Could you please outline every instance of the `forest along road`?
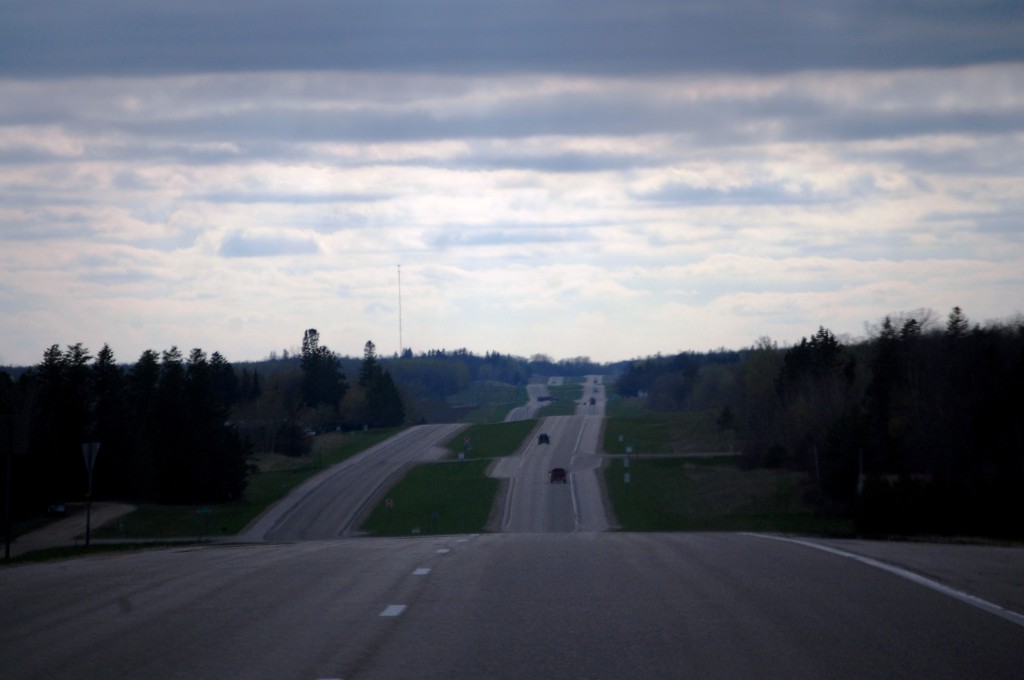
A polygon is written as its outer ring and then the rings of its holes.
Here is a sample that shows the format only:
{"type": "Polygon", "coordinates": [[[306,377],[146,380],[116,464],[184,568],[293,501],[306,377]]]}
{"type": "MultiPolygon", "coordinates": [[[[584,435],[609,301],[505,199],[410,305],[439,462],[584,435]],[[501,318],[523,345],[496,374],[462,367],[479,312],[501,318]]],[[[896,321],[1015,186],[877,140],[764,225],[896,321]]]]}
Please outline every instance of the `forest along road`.
{"type": "MultiPolygon", "coordinates": [[[[805,544],[753,535],[704,533],[650,534],[576,532],[565,534],[497,534],[185,547],[0,568],[0,595],[5,618],[0,630],[0,678],[128,679],[261,678],[316,680],[534,678],[759,680],[862,680],[866,678],[952,678],[1019,679],[1024,665],[1024,625],[880,568],[805,544]]],[[[1024,549],[1005,553],[1007,579],[1024,572],[1024,549]]]]}
{"type": "Polygon", "coordinates": [[[461,424],[414,426],[306,481],[273,506],[234,538],[239,542],[288,542],[304,540],[334,539],[346,536],[356,529],[365,512],[369,512],[380,497],[411,465],[441,459],[447,452],[440,446],[466,426],[461,424]]]}
{"type": "Polygon", "coordinates": [[[500,531],[512,533],[600,532],[608,530],[609,526],[599,478],[601,461],[599,440],[603,416],[597,412],[598,406],[589,406],[590,395],[594,395],[603,413],[603,387],[595,393],[596,379],[589,377],[583,388],[587,406],[578,406],[576,410],[595,409],[594,415],[554,416],[543,419],[537,432],[547,434],[550,443],[543,444],[534,439],[527,443],[521,453],[499,460],[490,473],[492,477],[509,479],[500,531]],[[549,475],[550,469],[560,467],[568,471],[567,483],[551,483],[549,475]]]}

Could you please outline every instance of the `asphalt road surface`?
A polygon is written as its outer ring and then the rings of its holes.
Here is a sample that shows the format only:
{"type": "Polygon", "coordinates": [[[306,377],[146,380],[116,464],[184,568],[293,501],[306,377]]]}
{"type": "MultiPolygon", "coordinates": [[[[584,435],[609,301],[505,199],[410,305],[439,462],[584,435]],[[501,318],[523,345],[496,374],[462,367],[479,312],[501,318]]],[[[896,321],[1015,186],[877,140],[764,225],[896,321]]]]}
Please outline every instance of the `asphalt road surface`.
{"type": "Polygon", "coordinates": [[[506,422],[513,421],[528,420],[536,417],[536,414],[549,402],[541,400],[550,397],[550,391],[546,385],[531,383],[526,386],[528,400],[525,405],[510,410],[505,419],[506,422]]]}
{"type": "MultiPolygon", "coordinates": [[[[1024,662],[1024,625],[860,561],[793,542],[740,534],[634,534],[577,532],[564,534],[494,534],[460,537],[377,538],[170,549],[0,569],[0,678],[243,678],[306,679],[655,678],[869,679],[874,678],[1020,678],[1024,662]]],[[[1017,575],[1024,564],[1019,550],[1011,553],[1017,575]]]]}
{"type": "MultiPolygon", "coordinates": [[[[543,419],[551,445],[528,444],[521,456],[506,459],[511,489],[502,533],[469,536],[337,539],[350,534],[362,512],[410,462],[438,457],[437,444],[457,431],[458,426],[417,427],[308,482],[256,522],[242,539],[262,542],[167,549],[0,568],[0,678],[218,678],[329,679],[678,678],[725,679],[1022,678],[1024,655],[1024,548],[805,540],[745,534],[628,534],[603,531],[603,506],[594,494],[600,419],[586,397],[575,415],[543,419]],[[547,468],[556,464],[571,470],[568,485],[548,483],[547,468]]],[[[604,396],[599,385],[587,383],[591,394],[604,396]]]]}
{"type": "Polygon", "coordinates": [[[528,443],[520,454],[501,459],[490,472],[491,476],[508,480],[501,531],[516,533],[541,533],[587,531],[598,532],[607,530],[609,526],[599,478],[601,461],[600,451],[601,415],[595,409],[603,409],[603,390],[593,378],[589,378],[583,389],[585,405],[577,406],[577,412],[595,410],[592,415],[555,416],[542,419],[536,431],[548,435],[549,443],[541,444],[536,437],[528,443]],[[557,466],[568,470],[567,483],[551,483],[549,472],[557,466]],[[596,406],[589,405],[590,395],[601,397],[596,406]]]}
{"type": "Polygon", "coordinates": [[[350,534],[387,489],[414,464],[436,460],[446,454],[440,445],[466,426],[462,425],[423,425],[411,428],[333,467],[328,471],[309,480],[272,507],[237,537],[238,541],[294,541],[339,538],[350,534]]]}

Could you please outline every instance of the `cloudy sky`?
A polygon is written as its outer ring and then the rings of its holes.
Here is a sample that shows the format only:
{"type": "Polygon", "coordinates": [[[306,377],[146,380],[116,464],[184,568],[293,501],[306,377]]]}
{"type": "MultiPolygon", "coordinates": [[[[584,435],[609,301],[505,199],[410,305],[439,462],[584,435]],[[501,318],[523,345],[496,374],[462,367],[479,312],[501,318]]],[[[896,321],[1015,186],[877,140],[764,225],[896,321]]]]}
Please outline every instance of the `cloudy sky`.
{"type": "Polygon", "coordinates": [[[239,362],[297,347],[310,326],[332,350],[357,357],[368,339],[384,354],[444,348],[611,361],[663,352],[747,347],[765,335],[785,345],[824,327],[856,337],[887,313],[961,306],[973,322],[1004,319],[1024,310],[1024,4],[1017,0],[706,0],[262,0],[258,1],[6,0],[0,6],[0,364],[37,364],[48,345],[82,342],[94,352],[108,342],[120,361],[133,362],[143,350],[200,347],[239,362]]]}

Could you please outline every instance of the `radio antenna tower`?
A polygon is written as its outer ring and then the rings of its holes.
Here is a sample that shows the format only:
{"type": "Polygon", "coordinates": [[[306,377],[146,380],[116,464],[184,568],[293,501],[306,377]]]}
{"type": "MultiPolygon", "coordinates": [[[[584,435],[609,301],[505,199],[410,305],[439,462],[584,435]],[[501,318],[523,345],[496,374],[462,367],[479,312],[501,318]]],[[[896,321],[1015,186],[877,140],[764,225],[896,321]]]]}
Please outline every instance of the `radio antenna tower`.
{"type": "Polygon", "coordinates": [[[404,354],[404,348],[402,334],[402,309],[401,286],[401,266],[397,264],[398,282],[398,295],[399,327],[399,359],[404,354]]]}

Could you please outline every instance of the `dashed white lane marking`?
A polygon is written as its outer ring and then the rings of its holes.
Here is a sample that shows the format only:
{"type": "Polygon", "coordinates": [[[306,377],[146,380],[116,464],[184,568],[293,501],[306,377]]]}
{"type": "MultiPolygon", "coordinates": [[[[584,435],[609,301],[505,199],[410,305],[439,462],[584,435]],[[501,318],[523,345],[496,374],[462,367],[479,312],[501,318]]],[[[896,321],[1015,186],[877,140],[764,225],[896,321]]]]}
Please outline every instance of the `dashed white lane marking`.
{"type": "Polygon", "coordinates": [[[417,568],[411,573],[414,575],[421,576],[429,574],[431,570],[430,568],[417,568]]]}
{"type": "Polygon", "coordinates": [[[436,553],[441,554],[446,554],[450,552],[450,548],[440,548],[436,550],[436,553]]]}
{"type": "Polygon", "coordinates": [[[965,603],[995,615],[1020,626],[1024,626],[1024,615],[1015,612],[983,599],[949,587],[910,571],[871,558],[828,546],[802,540],[763,534],[749,534],[757,537],[794,543],[858,561],[864,564],[878,568],[961,601],[965,603]]]}
{"type": "Polygon", "coordinates": [[[397,604],[393,604],[387,606],[380,614],[379,616],[384,617],[396,617],[402,614],[406,608],[406,605],[397,604]]]}

